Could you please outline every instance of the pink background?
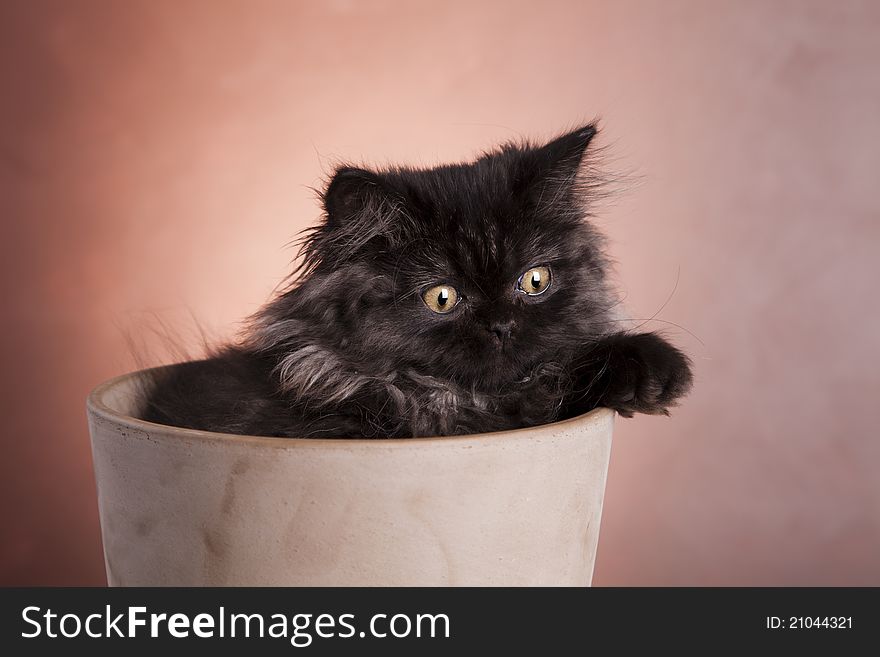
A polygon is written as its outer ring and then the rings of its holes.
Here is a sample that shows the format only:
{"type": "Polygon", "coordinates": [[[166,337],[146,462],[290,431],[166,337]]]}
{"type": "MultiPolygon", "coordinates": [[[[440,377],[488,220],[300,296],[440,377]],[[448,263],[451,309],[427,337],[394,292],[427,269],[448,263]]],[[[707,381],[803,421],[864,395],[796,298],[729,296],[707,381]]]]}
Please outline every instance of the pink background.
{"type": "Polygon", "coordinates": [[[266,301],[295,254],[283,245],[318,216],[313,191],[337,160],[430,164],[466,158],[509,137],[543,138],[598,114],[614,168],[635,171],[640,180],[602,214],[632,318],[649,318],[694,355],[697,383],[691,399],[670,417],[618,421],[595,584],[880,584],[880,406],[878,276],[880,225],[880,5],[869,2],[241,2],[20,2],[0,7],[0,206],[2,221],[2,419],[0,584],[102,584],[104,575],[84,405],[90,387],[134,366],[127,334],[139,349],[155,345],[152,333],[161,324],[194,345],[193,316],[215,337],[232,335],[238,321],[266,301]]]}

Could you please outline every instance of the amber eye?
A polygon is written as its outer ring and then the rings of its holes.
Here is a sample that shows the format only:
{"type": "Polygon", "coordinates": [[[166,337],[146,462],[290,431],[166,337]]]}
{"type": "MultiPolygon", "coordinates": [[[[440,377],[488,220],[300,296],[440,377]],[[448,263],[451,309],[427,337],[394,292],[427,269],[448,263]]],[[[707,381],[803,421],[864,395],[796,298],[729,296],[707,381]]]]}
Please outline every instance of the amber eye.
{"type": "Polygon", "coordinates": [[[456,289],[449,285],[438,285],[430,288],[422,293],[422,298],[425,304],[435,313],[444,314],[449,312],[455,307],[459,300],[459,295],[456,289]]]}
{"type": "Polygon", "coordinates": [[[528,295],[533,296],[539,295],[546,291],[549,287],[551,282],[551,273],[549,268],[545,266],[539,266],[530,269],[523,273],[518,282],[517,288],[528,295]]]}

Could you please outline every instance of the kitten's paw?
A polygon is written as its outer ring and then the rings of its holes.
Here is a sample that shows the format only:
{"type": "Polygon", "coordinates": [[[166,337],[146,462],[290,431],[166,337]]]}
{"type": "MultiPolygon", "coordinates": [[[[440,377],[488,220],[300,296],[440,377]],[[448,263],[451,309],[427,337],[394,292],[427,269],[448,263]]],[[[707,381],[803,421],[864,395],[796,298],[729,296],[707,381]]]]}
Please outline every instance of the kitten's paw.
{"type": "Polygon", "coordinates": [[[690,361],[682,352],[654,333],[628,335],[614,344],[609,354],[608,371],[610,382],[599,404],[611,408],[624,417],[630,417],[635,413],[658,414],[669,414],[669,408],[691,389],[692,381],[690,361]]]}

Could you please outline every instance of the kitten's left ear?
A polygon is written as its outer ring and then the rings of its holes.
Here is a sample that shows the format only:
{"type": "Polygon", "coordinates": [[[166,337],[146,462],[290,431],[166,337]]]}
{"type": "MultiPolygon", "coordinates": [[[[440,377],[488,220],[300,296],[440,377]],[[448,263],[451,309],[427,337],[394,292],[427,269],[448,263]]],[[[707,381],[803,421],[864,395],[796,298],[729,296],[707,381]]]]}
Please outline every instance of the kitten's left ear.
{"type": "Polygon", "coordinates": [[[543,176],[552,175],[558,178],[569,179],[577,173],[590,142],[597,132],[596,123],[590,123],[555,139],[544,146],[535,150],[536,164],[543,176]]]}
{"type": "MultiPolygon", "coordinates": [[[[577,203],[585,202],[583,195],[579,194],[578,173],[590,142],[597,132],[595,124],[591,123],[556,138],[545,145],[524,151],[520,163],[521,168],[518,178],[519,182],[518,186],[539,210],[548,210],[550,205],[557,203],[570,203],[574,198],[577,203]]],[[[560,216],[567,215],[563,211],[560,216]]]]}

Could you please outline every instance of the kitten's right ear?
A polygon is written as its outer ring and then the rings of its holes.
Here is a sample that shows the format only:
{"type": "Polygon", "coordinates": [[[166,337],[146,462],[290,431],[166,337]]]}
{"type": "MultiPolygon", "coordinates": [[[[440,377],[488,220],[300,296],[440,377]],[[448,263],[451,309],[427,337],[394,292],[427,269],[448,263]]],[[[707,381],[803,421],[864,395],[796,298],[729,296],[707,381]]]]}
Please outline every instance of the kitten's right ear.
{"type": "Polygon", "coordinates": [[[328,226],[340,226],[345,224],[362,213],[369,206],[381,201],[385,194],[381,180],[377,174],[364,169],[346,166],[337,169],[322,196],[328,226]]]}

